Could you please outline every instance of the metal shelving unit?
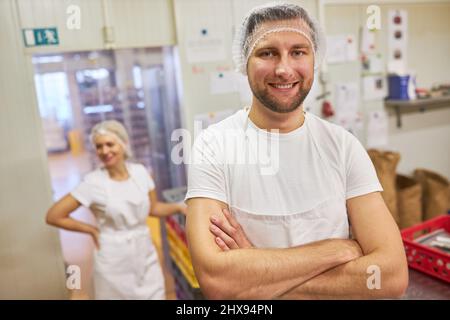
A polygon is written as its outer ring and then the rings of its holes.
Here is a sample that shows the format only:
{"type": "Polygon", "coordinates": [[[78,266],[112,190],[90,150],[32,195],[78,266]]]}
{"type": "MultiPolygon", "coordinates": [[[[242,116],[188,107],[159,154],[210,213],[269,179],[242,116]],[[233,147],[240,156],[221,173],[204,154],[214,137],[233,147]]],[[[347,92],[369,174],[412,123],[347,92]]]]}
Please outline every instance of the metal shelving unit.
{"type": "MultiPolygon", "coordinates": [[[[195,276],[190,255],[188,250],[185,229],[185,217],[181,215],[177,215],[166,218],[166,223],[161,225],[163,237],[163,243],[164,257],[167,262],[175,281],[175,286],[177,299],[182,300],[203,300],[204,297],[200,289],[199,284],[195,276]]],[[[163,197],[166,202],[179,202],[183,200],[185,196],[187,187],[180,187],[163,191],[163,197]]]]}

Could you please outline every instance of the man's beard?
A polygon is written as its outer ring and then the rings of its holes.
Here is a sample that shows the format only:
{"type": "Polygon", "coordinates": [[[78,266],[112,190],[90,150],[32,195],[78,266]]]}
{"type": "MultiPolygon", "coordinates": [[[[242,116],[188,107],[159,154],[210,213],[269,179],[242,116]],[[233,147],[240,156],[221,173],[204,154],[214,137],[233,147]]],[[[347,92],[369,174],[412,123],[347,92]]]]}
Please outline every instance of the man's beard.
{"type": "Polygon", "coordinates": [[[284,105],[278,102],[276,98],[269,94],[267,89],[257,91],[259,90],[254,89],[254,86],[250,85],[252,91],[254,95],[258,100],[261,104],[270,110],[277,113],[288,113],[293,111],[300,107],[308,94],[312,86],[307,87],[303,87],[304,82],[300,81],[297,85],[300,86],[298,92],[294,97],[291,103],[284,105]]]}

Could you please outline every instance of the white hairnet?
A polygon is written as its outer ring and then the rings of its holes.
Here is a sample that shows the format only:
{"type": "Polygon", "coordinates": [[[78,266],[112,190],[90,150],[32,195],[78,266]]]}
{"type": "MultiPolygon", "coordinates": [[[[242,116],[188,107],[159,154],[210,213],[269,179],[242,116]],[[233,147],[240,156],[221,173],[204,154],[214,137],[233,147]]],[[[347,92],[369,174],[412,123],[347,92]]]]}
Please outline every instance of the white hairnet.
{"type": "Polygon", "coordinates": [[[306,10],[296,4],[271,3],[253,8],[244,19],[240,27],[236,33],[233,44],[233,59],[238,71],[245,75],[249,58],[257,44],[267,35],[274,32],[283,32],[287,31],[299,33],[305,37],[310,43],[314,53],[314,68],[317,70],[321,63],[325,53],[326,44],[324,34],[318,23],[310,16],[306,10]]]}
{"type": "Polygon", "coordinates": [[[132,153],[129,144],[129,137],[127,132],[124,126],[119,122],[115,120],[107,120],[97,124],[92,128],[91,133],[91,139],[92,143],[95,143],[95,137],[98,135],[109,135],[114,137],[124,150],[125,154],[125,158],[127,159],[132,157],[132,153]]]}

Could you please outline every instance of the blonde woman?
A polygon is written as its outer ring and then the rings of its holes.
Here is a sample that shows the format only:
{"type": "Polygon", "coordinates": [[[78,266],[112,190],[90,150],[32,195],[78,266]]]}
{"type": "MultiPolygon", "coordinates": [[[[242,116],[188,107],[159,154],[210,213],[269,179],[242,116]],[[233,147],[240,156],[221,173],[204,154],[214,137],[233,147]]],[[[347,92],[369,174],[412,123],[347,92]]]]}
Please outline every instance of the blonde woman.
{"type": "Polygon", "coordinates": [[[91,139],[102,166],[86,175],[81,183],[70,193],[57,202],[49,209],[46,219],[48,224],[68,230],[87,233],[92,236],[96,246],[94,257],[94,283],[96,299],[165,299],[164,280],[156,251],[152,242],[146,220],[148,215],[163,217],[178,213],[186,213],[184,204],[169,204],[158,201],[154,182],[144,166],[127,161],[131,155],[128,135],[122,124],[113,120],[99,123],[92,130],[91,139]],[[90,208],[97,220],[97,227],[73,219],[69,215],[81,205],[90,208]]]}

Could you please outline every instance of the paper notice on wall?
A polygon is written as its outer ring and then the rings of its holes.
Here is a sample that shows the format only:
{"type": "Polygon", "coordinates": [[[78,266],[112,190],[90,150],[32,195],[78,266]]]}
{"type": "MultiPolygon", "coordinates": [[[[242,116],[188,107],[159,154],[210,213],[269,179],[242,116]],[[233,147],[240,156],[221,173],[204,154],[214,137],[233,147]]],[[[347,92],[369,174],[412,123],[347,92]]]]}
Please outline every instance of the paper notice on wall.
{"type": "Polygon", "coordinates": [[[357,48],[356,37],[355,35],[347,35],[346,38],[346,45],[347,61],[352,61],[357,60],[358,56],[358,52],[357,48]]]}
{"type": "Polygon", "coordinates": [[[345,62],[346,60],[346,47],[345,38],[342,36],[328,36],[327,39],[327,62],[330,63],[338,63],[345,62]]]}
{"type": "Polygon", "coordinates": [[[207,113],[199,114],[194,117],[194,121],[196,122],[200,122],[202,127],[200,128],[205,129],[210,126],[210,125],[221,121],[235,113],[235,109],[226,109],[221,111],[215,112],[211,112],[207,113]]]}
{"type": "Polygon", "coordinates": [[[335,115],[334,122],[339,125],[345,128],[346,130],[359,137],[361,135],[363,127],[362,116],[360,112],[358,112],[359,102],[359,87],[357,82],[350,82],[346,83],[339,83],[335,85],[335,90],[334,94],[335,102],[335,115]]]}
{"type": "Polygon", "coordinates": [[[362,78],[363,88],[363,97],[365,101],[384,99],[386,95],[385,78],[382,76],[373,75],[375,76],[365,76],[362,78]]]}
{"type": "Polygon", "coordinates": [[[384,110],[375,111],[369,112],[368,116],[367,135],[367,149],[374,148],[382,148],[387,146],[388,142],[388,118],[387,114],[384,110]]]}
{"type": "Polygon", "coordinates": [[[359,138],[361,138],[361,137],[363,130],[363,118],[362,113],[358,112],[353,112],[355,113],[346,113],[336,114],[334,122],[342,127],[359,138]]]}
{"type": "Polygon", "coordinates": [[[375,54],[364,54],[362,57],[362,71],[364,75],[377,74],[384,73],[384,65],[383,61],[382,56],[379,52],[375,54]]]}
{"type": "Polygon", "coordinates": [[[191,28],[192,31],[186,34],[185,48],[186,50],[186,57],[189,64],[207,62],[222,61],[226,59],[225,39],[223,33],[217,30],[205,27],[199,27],[198,29],[191,28]]]}
{"type": "Polygon", "coordinates": [[[363,122],[363,114],[361,112],[357,112],[354,118],[353,119],[353,127],[356,132],[360,132],[362,131],[364,127],[363,122]]]}
{"type": "Polygon", "coordinates": [[[236,76],[236,72],[232,71],[225,71],[221,72],[210,72],[210,94],[223,94],[237,92],[238,90],[236,76]]]}
{"type": "Polygon", "coordinates": [[[319,77],[315,77],[311,88],[303,103],[303,107],[306,112],[310,112],[317,115],[321,116],[322,110],[322,100],[317,100],[317,99],[321,94],[322,96],[322,87],[318,78],[319,77]]]}
{"type": "Polygon", "coordinates": [[[367,54],[375,53],[376,46],[375,45],[375,37],[376,31],[374,30],[370,30],[366,27],[362,27],[361,36],[361,52],[367,54]]]}
{"type": "Polygon", "coordinates": [[[340,83],[335,85],[335,106],[336,114],[354,114],[357,112],[359,101],[359,90],[357,82],[349,82],[347,83],[340,83]]]}
{"type": "Polygon", "coordinates": [[[248,81],[248,77],[241,74],[236,73],[235,76],[237,89],[239,93],[241,105],[250,106],[252,102],[253,96],[253,94],[250,88],[248,81]]]}
{"type": "Polygon", "coordinates": [[[400,74],[406,69],[407,61],[407,55],[408,33],[408,18],[406,10],[389,10],[388,15],[388,65],[390,70],[387,71],[400,74]]]}
{"type": "Polygon", "coordinates": [[[357,51],[356,40],[354,35],[336,35],[332,36],[327,36],[327,63],[340,63],[344,62],[353,61],[357,59],[357,51]]]}

